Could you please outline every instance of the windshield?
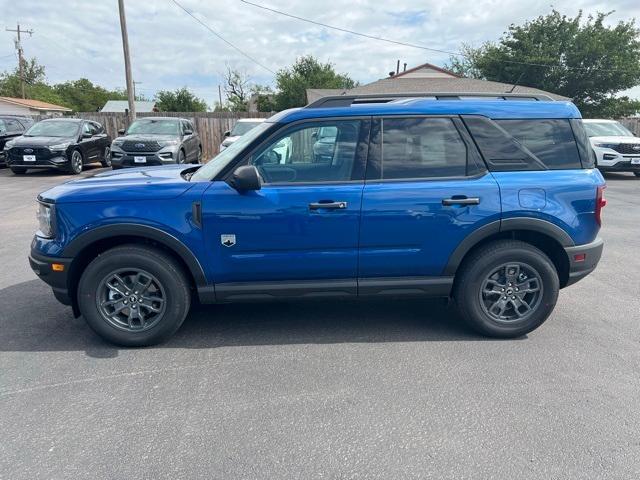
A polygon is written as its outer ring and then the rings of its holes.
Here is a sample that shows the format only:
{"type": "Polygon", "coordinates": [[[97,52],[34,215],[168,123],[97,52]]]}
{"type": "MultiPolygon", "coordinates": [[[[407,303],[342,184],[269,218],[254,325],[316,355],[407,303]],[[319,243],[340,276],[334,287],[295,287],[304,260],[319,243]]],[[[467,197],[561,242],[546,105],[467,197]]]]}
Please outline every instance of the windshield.
{"type": "Polygon", "coordinates": [[[603,122],[599,123],[591,122],[583,122],[586,131],[589,137],[606,136],[634,136],[631,132],[618,122],[603,122]]]}
{"type": "Polygon", "coordinates": [[[242,136],[235,142],[212,159],[193,174],[190,181],[208,181],[212,179],[243,150],[250,143],[273,125],[272,123],[264,122],[252,129],[247,134],[242,136]]]}
{"type": "Polygon", "coordinates": [[[44,121],[34,124],[25,134],[25,136],[34,136],[57,137],[71,137],[77,134],[80,123],[78,122],[56,120],[57,121],[44,121]]]}
{"type": "Polygon", "coordinates": [[[172,135],[179,135],[179,121],[175,120],[159,119],[144,119],[142,120],[137,120],[130,125],[127,131],[127,135],[134,134],[149,134],[172,135]]]}
{"type": "Polygon", "coordinates": [[[241,136],[260,124],[265,122],[237,122],[231,132],[231,136],[241,136]]]}

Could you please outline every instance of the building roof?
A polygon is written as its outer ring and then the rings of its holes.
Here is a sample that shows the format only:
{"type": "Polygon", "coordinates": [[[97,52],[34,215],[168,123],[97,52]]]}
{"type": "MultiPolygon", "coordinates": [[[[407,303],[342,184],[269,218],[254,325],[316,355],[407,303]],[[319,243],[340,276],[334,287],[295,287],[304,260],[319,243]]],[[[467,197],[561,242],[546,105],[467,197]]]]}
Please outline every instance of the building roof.
{"type": "Polygon", "coordinates": [[[425,63],[403,71],[390,77],[391,78],[397,78],[408,75],[417,73],[422,70],[431,71],[435,71],[445,75],[445,76],[457,78],[461,78],[461,76],[455,73],[432,64],[428,63],[425,63]]]}
{"type": "Polygon", "coordinates": [[[566,97],[527,86],[516,86],[512,91],[513,85],[499,82],[467,78],[403,78],[398,76],[383,79],[348,90],[347,94],[374,94],[407,93],[435,94],[440,93],[504,93],[511,92],[516,93],[547,94],[555,100],[570,100],[566,97]]]}
{"type": "Polygon", "coordinates": [[[569,102],[563,101],[512,100],[474,99],[448,100],[439,100],[424,98],[406,98],[383,103],[362,103],[344,107],[322,108],[302,108],[286,110],[277,114],[270,118],[268,122],[278,122],[287,123],[299,120],[311,118],[315,119],[328,117],[384,115],[481,115],[494,119],[540,118],[559,118],[564,119],[581,117],[580,113],[576,106],[569,102]]]}
{"type": "Polygon", "coordinates": [[[331,96],[342,95],[349,91],[345,89],[306,89],[307,102],[311,103],[321,98],[331,96]]]}
{"type": "MultiPolygon", "coordinates": [[[[124,100],[108,100],[101,110],[101,112],[111,112],[109,113],[124,112],[129,109],[128,101],[124,100]]],[[[155,107],[155,101],[134,101],[135,108],[137,113],[144,113],[153,112],[155,107]]]]}
{"type": "Polygon", "coordinates": [[[33,109],[37,110],[48,111],[70,112],[73,111],[69,108],[45,102],[38,100],[17,98],[11,97],[0,97],[0,101],[33,109]]]}

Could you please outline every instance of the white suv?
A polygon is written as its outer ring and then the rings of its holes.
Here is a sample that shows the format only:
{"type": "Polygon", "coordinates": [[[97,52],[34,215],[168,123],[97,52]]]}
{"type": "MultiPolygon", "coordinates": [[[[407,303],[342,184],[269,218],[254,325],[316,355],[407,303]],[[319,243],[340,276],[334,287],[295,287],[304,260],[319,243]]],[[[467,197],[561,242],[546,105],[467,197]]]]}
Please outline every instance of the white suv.
{"type": "Polygon", "coordinates": [[[596,157],[596,165],[602,171],[632,172],[640,178],[640,139],[617,121],[601,119],[585,119],[583,122],[596,157]]]}
{"type": "Polygon", "coordinates": [[[220,152],[224,150],[241,136],[248,132],[250,130],[264,122],[267,119],[261,118],[242,118],[244,119],[239,119],[231,131],[224,132],[225,140],[221,144],[219,148],[220,152]]]}

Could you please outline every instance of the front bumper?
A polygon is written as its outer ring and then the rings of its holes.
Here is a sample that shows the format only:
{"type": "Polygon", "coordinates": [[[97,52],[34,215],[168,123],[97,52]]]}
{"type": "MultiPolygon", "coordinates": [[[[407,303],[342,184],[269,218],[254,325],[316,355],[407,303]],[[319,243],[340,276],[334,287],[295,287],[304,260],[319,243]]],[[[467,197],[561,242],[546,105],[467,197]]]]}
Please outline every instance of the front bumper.
{"type": "Polygon", "coordinates": [[[69,293],[68,279],[70,267],[72,259],[68,258],[51,257],[45,256],[37,252],[32,249],[29,256],[29,262],[32,269],[36,275],[46,283],[51,286],[55,297],[58,301],[65,305],[70,305],[73,303],[69,293]],[[54,264],[62,266],[62,271],[57,271],[52,268],[54,264]]]}
{"type": "Polygon", "coordinates": [[[118,147],[113,147],[110,154],[112,166],[116,168],[138,167],[151,166],[158,166],[177,163],[178,148],[170,147],[166,147],[156,152],[127,152],[118,147]],[[144,157],[144,162],[135,162],[136,158],[144,157]]]}
{"type": "Polygon", "coordinates": [[[594,241],[588,244],[570,247],[565,248],[569,261],[569,271],[568,280],[565,286],[572,285],[585,277],[589,274],[594,271],[601,257],[604,245],[603,239],[597,237],[594,241]]]}
{"type": "Polygon", "coordinates": [[[26,162],[21,158],[17,158],[7,155],[6,160],[6,165],[10,167],[18,167],[31,169],[48,168],[53,168],[63,170],[69,168],[69,160],[64,153],[61,153],[46,159],[40,158],[36,158],[36,161],[32,162],[26,162]]]}
{"type": "MultiPolygon", "coordinates": [[[[623,157],[625,159],[617,162],[612,165],[599,165],[596,167],[602,171],[609,172],[640,172],[640,163],[632,163],[631,158],[623,157]]],[[[633,157],[639,159],[640,157],[633,157]]]]}

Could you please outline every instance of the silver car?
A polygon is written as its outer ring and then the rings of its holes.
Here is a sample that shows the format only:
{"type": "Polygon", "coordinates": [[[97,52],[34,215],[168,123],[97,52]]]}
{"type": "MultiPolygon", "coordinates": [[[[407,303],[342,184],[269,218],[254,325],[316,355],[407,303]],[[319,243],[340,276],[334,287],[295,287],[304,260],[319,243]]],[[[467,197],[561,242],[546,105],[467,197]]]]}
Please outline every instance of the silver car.
{"type": "Polygon", "coordinates": [[[126,130],[121,130],[117,133],[124,135],[113,140],[111,147],[111,163],[113,169],[129,167],[171,164],[200,163],[202,158],[202,145],[199,137],[193,126],[192,122],[186,119],[170,117],[146,117],[134,121],[126,130]]]}

